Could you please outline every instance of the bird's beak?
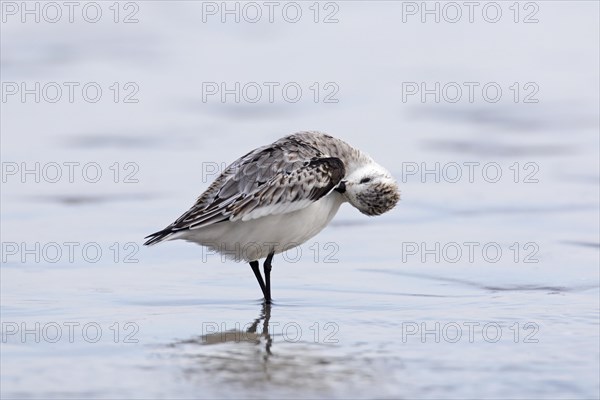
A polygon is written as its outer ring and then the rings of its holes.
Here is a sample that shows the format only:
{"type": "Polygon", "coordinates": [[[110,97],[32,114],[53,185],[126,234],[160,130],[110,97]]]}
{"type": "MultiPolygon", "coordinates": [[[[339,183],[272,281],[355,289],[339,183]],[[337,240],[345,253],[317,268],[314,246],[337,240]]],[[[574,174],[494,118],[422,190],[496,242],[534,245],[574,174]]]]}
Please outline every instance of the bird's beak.
{"type": "Polygon", "coordinates": [[[334,190],[340,193],[345,193],[346,189],[346,183],[345,181],[341,181],[334,190]]]}

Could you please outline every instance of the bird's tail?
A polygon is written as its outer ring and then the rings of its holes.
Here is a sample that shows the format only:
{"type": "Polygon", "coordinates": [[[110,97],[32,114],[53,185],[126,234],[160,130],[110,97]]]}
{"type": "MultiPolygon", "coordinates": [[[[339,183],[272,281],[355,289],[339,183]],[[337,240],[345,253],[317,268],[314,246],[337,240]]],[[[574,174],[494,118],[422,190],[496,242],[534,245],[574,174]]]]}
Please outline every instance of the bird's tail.
{"type": "Polygon", "coordinates": [[[145,237],[145,239],[149,239],[144,243],[144,245],[149,246],[168,240],[173,237],[176,233],[175,231],[174,231],[170,228],[166,228],[162,230],[151,234],[145,237]]]}

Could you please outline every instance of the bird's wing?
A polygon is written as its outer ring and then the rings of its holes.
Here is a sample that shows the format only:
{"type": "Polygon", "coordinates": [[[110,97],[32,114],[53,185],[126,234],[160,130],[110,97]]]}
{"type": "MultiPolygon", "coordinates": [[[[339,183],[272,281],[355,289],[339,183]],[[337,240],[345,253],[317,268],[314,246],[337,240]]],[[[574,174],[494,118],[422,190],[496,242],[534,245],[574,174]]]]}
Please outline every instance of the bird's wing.
{"type": "Polygon", "coordinates": [[[236,220],[247,221],[269,215],[284,214],[304,208],[330,192],[342,179],[345,173],[343,163],[339,158],[318,158],[304,162],[302,166],[290,171],[282,170],[278,172],[266,182],[250,192],[237,194],[204,210],[200,213],[194,213],[188,216],[185,228],[194,229],[202,227],[225,220],[238,221],[236,220]]]}
{"type": "Polygon", "coordinates": [[[237,220],[246,221],[269,215],[283,214],[304,208],[321,198],[335,188],[345,175],[344,163],[338,158],[328,156],[315,147],[297,139],[292,135],[267,146],[259,148],[242,157],[229,166],[209,187],[197,200],[193,207],[165,229],[152,235],[148,243],[152,244],[175,232],[190,229],[196,229],[227,220],[237,220]]]}

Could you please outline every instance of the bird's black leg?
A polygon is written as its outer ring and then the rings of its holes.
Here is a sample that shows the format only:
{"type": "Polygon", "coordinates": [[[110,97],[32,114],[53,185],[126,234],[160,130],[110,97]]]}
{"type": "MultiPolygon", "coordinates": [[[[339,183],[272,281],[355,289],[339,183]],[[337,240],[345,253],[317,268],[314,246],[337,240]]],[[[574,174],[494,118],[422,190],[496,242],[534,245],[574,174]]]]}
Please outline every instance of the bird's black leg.
{"type": "Polygon", "coordinates": [[[252,261],[251,260],[250,265],[259,284],[262,292],[266,300],[267,296],[267,292],[265,286],[265,284],[259,270],[259,262],[257,261],[252,261]]]}
{"type": "Polygon", "coordinates": [[[267,257],[264,263],[265,284],[266,288],[265,300],[267,304],[271,304],[271,295],[270,278],[270,274],[272,267],[271,262],[274,255],[274,253],[270,253],[267,257]]]}

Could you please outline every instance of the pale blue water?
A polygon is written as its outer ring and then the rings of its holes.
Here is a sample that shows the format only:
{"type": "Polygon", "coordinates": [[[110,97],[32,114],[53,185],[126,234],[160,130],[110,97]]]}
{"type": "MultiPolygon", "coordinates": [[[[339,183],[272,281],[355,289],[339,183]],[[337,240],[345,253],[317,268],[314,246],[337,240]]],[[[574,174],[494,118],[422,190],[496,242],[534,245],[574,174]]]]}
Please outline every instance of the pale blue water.
{"type": "Polygon", "coordinates": [[[295,24],[275,12],[273,21],[220,23],[220,14],[212,15],[214,3],[137,2],[119,9],[119,22],[128,16],[139,23],[114,23],[109,3],[101,3],[102,18],[89,24],[76,12],[74,22],[25,21],[3,8],[1,78],[5,97],[1,103],[2,204],[1,343],[1,398],[599,398],[599,158],[598,4],[594,2],[520,2],[518,24],[511,3],[501,3],[502,17],[496,24],[476,13],[474,22],[421,21],[411,2],[332,2],[320,3],[319,21],[330,15],[337,23],[313,23],[312,3],[301,3],[303,18],[295,24]],[[142,248],[143,237],[173,221],[208,186],[216,170],[250,150],[296,130],[323,129],[370,153],[401,182],[402,200],[395,210],[378,218],[367,218],[346,204],[328,228],[300,248],[275,258],[272,276],[275,305],[266,310],[249,266],[223,260],[200,247],[177,242],[142,248]],[[207,95],[212,83],[255,83],[264,91],[258,103],[250,103],[255,84],[237,104],[233,96],[207,95]],[[28,89],[57,81],[64,95],[54,104],[50,85],[37,104],[33,97],[6,94],[25,81],[28,89]],[[291,83],[304,91],[298,103],[288,102],[280,90],[271,103],[264,82],[291,83]],[[478,88],[471,103],[465,82],[501,87],[498,102],[487,101],[478,88]],[[427,81],[427,89],[440,82],[440,101],[405,91],[427,81]],[[88,102],[79,89],[92,81],[103,90],[99,102],[88,102]],[[69,103],[66,82],[79,83],[69,103]],[[461,87],[463,98],[454,104],[452,90],[461,87]]]}

